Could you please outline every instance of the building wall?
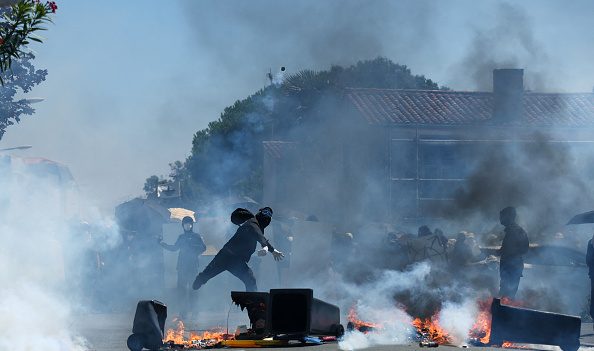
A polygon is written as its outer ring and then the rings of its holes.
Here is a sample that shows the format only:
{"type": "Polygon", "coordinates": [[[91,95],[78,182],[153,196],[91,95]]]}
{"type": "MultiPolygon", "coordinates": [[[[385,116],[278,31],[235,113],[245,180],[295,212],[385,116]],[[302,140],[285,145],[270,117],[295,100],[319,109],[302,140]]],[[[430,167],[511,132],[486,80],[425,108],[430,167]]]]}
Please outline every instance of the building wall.
{"type": "MultiPolygon", "coordinates": [[[[487,156],[505,150],[509,154],[524,148],[525,144],[546,142],[549,148],[563,148],[571,151],[573,155],[579,155],[588,159],[594,155],[594,132],[589,129],[563,129],[505,128],[489,126],[488,127],[392,128],[390,142],[390,205],[392,222],[411,221],[419,224],[425,218],[441,217],[448,206],[453,206],[456,193],[467,185],[467,180],[475,172],[476,168],[487,156]],[[546,135],[547,141],[542,141],[541,137],[546,135]]],[[[500,169],[502,176],[513,177],[513,169],[500,169]]],[[[587,167],[587,163],[583,162],[580,166],[587,167]]]]}
{"type": "Polygon", "coordinates": [[[521,128],[489,126],[437,127],[383,127],[365,125],[357,129],[351,129],[317,144],[302,145],[291,153],[284,154],[280,159],[265,159],[265,197],[270,199],[277,206],[294,209],[304,214],[315,214],[322,220],[348,224],[361,222],[408,223],[416,225],[428,218],[441,217],[448,206],[452,206],[457,191],[463,188],[478,164],[487,154],[504,149],[513,149],[524,143],[534,143],[537,133],[546,133],[552,146],[579,148],[594,156],[594,131],[587,129],[569,129],[541,130],[533,128],[521,128]]]}

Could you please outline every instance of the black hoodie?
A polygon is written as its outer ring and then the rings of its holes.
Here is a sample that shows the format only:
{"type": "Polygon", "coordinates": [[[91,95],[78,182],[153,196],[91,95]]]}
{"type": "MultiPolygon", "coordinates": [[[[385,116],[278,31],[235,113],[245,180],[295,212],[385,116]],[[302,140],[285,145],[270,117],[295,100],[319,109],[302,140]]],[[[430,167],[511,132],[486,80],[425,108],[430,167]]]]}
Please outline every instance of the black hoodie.
{"type": "Polygon", "coordinates": [[[268,251],[273,253],[274,249],[264,236],[263,231],[255,216],[252,216],[241,225],[231,239],[226,243],[222,249],[227,251],[234,255],[239,257],[243,262],[248,262],[255,251],[258,241],[263,247],[268,246],[268,251]]]}

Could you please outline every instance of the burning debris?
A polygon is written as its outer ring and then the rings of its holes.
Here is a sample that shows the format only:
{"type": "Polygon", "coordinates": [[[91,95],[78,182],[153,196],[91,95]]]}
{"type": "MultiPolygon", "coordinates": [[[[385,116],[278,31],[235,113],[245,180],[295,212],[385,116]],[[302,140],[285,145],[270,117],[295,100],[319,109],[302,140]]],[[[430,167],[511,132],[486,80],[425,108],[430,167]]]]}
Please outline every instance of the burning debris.
{"type": "Polygon", "coordinates": [[[492,298],[487,300],[480,300],[477,302],[479,309],[478,315],[476,321],[472,327],[469,333],[469,344],[476,346],[483,346],[488,344],[490,339],[491,331],[491,314],[490,310],[492,301],[492,298]]]}
{"type": "Polygon", "coordinates": [[[363,321],[358,318],[356,310],[354,306],[349,310],[347,317],[348,322],[347,327],[347,331],[357,330],[363,333],[367,333],[376,329],[382,329],[381,324],[377,324],[363,321]]]}
{"type": "MultiPolygon", "coordinates": [[[[450,338],[447,332],[440,326],[436,317],[422,319],[417,317],[411,322],[411,338],[418,341],[420,347],[436,347],[441,344],[450,344],[451,342],[450,338]]],[[[382,324],[359,320],[355,307],[352,307],[349,312],[347,319],[348,319],[347,330],[351,332],[356,330],[364,334],[382,332],[384,329],[382,324]]]]}
{"type": "Polygon", "coordinates": [[[447,332],[440,326],[438,321],[436,317],[432,317],[423,320],[419,318],[413,319],[413,325],[417,331],[417,336],[419,340],[419,346],[432,347],[437,347],[437,345],[449,344],[451,343],[451,339],[447,332]]]}
{"type": "Polygon", "coordinates": [[[180,319],[172,320],[176,327],[163,332],[167,313],[167,306],[155,300],[138,302],[132,333],[127,342],[130,351],[140,351],[144,348],[157,349],[164,347],[171,349],[208,349],[226,346],[231,347],[256,347],[285,345],[294,339],[304,344],[316,344],[335,341],[345,333],[340,321],[340,311],[337,307],[313,297],[313,289],[272,289],[269,293],[259,292],[232,292],[232,301],[243,309],[247,309],[252,329],[238,328],[236,335],[231,335],[220,327],[205,331],[187,331],[184,322],[180,319]],[[321,336],[316,339],[311,335],[321,336]]]}
{"type": "Polygon", "coordinates": [[[187,331],[182,320],[174,319],[175,329],[168,329],[164,338],[164,345],[171,349],[205,349],[221,347],[223,346],[222,342],[226,340],[234,340],[236,337],[225,332],[222,327],[214,328],[211,330],[199,332],[195,331],[187,331]]]}
{"type": "MultiPolygon", "coordinates": [[[[522,303],[508,299],[483,299],[476,302],[478,309],[475,321],[468,333],[466,340],[471,346],[496,346],[504,348],[524,348],[518,343],[545,344],[559,345],[564,350],[576,350],[579,345],[579,333],[580,319],[576,317],[519,308],[522,303]]],[[[454,345],[455,339],[450,332],[439,323],[438,312],[434,316],[427,318],[416,318],[412,320],[409,341],[417,341],[420,347],[437,347],[441,345],[454,345]]],[[[349,321],[347,330],[351,332],[358,331],[365,334],[380,333],[384,331],[381,324],[367,321],[360,320],[354,307],[352,307],[347,317],[349,321]]],[[[462,347],[468,347],[464,343],[462,347]]]]}
{"type": "Polygon", "coordinates": [[[576,351],[579,347],[579,343],[581,323],[580,317],[502,305],[500,299],[494,299],[491,306],[492,320],[492,330],[490,344],[503,345],[505,341],[512,342],[553,345],[559,345],[563,351],[576,351]]]}

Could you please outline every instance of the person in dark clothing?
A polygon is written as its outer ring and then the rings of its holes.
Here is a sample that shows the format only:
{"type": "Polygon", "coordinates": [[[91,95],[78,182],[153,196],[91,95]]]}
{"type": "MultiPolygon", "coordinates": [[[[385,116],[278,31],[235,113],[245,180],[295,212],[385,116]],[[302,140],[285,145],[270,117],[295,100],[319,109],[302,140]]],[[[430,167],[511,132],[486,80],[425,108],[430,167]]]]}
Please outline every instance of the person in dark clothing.
{"type": "MultiPolygon", "coordinates": [[[[263,249],[258,252],[258,256],[264,256],[267,251],[271,252],[275,260],[279,261],[284,257],[283,253],[275,249],[264,236],[263,231],[270,224],[273,213],[271,207],[263,207],[255,216],[247,217],[248,219],[240,225],[236,232],[216,255],[206,268],[197,276],[193,284],[193,289],[197,290],[209,280],[216,276],[224,271],[228,271],[242,281],[245,285],[247,291],[257,291],[257,287],[256,280],[252,271],[247,264],[255,251],[258,241],[261,245],[263,249]]],[[[232,220],[236,211],[232,215],[232,220]]]]}
{"type": "Polygon", "coordinates": [[[502,297],[514,298],[518,289],[520,279],[522,276],[524,261],[523,257],[527,252],[529,248],[529,242],[527,234],[516,222],[516,211],[514,207],[507,207],[500,211],[500,223],[505,226],[505,235],[501,247],[498,252],[500,259],[500,288],[499,295],[502,297]]]}
{"type": "Polygon", "coordinates": [[[588,241],[587,247],[586,262],[588,266],[589,272],[588,272],[591,282],[590,308],[590,315],[594,320],[594,235],[593,238],[588,241]]]}
{"type": "Polygon", "coordinates": [[[182,225],[184,233],[179,236],[173,245],[167,244],[159,240],[160,246],[169,251],[179,251],[177,263],[177,288],[182,306],[182,314],[190,309],[190,291],[189,287],[192,280],[198,272],[199,264],[199,256],[207,249],[200,234],[193,231],[194,220],[191,217],[187,216],[182,219],[182,225]]]}
{"type": "Polygon", "coordinates": [[[419,239],[421,237],[433,235],[433,234],[429,228],[428,226],[424,225],[418,228],[418,235],[419,239]]]}

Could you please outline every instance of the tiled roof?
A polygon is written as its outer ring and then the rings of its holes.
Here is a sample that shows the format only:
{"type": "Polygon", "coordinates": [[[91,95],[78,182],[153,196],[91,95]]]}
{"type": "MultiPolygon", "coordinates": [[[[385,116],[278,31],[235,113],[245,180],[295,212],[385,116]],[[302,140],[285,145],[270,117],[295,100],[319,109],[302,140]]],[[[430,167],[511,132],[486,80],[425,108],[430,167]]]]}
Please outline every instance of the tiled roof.
{"type": "Polygon", "coordinates": [[[298,143],[294,142],[280,141],[264,141],[263,144],[265,156],[277,159],[279,159],[283,157],[287,151],[291,150],[295,150],[298,144],[298,143]]]}
{"type": "MultiPolygon", "coordinates": [[[[355,89],[346,89],[347,98],[370,124],[455,125],[506,124],[492,119],[494,98],[491,92],[471,92],[428,90],[355,89]]],[[[570,127],[585,126],[594,126],[594,94],[590,93],[539,93],[525,92],[523,99],[523,114],[518,121],[506,122],[516,124],[530,126],[566,126],[570,127]]]]}

